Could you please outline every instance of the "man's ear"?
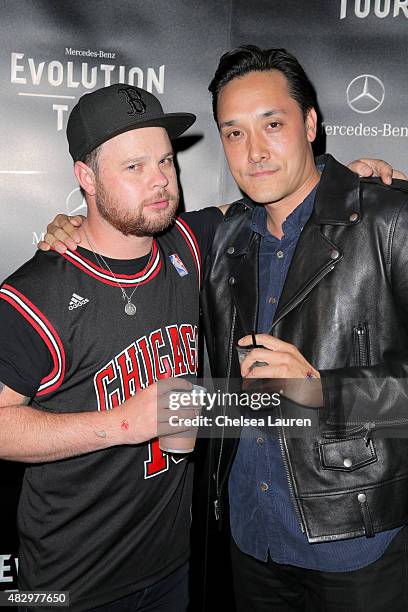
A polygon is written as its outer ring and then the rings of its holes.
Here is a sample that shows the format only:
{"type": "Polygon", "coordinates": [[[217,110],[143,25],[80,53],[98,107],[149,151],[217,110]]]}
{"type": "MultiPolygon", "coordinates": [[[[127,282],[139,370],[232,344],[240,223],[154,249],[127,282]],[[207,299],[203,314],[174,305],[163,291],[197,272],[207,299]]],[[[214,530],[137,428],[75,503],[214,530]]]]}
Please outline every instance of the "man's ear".
{"type": "Polygon", "coordinates": [[[317,131],[317,114],[314,108],[310,108],[307,113],[305,123],[307,137],[309,142],[313,142],[315,140],[317,131]]]}
{"type": "Polygon", "coordinates": [[[75,175],[81,187],[87,195],[92,196],[96,195],[96,179],[94,171],[82,161],[76,161],[74,167],[75,175]]]}

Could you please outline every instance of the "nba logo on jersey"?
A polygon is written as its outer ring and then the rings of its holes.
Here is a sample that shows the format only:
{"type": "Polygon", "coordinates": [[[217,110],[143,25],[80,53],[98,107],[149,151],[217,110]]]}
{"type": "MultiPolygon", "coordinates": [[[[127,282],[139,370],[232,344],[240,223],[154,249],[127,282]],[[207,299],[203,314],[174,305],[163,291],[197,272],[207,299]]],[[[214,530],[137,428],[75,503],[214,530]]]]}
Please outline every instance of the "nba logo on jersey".
{"type": "Polygon", "coordinates": [[[184,264],[180,258],[177,254],[170,254],[169,257],[174,267],[180,276],[184,276],[189,274],[184,264]]]}

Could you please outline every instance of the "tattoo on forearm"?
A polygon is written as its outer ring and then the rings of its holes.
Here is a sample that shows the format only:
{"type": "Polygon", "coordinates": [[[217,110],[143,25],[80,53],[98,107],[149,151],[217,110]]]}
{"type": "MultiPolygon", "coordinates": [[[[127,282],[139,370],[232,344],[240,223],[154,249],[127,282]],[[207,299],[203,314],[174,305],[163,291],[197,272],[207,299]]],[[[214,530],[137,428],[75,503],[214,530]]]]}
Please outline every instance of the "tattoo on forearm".
{"type": "Polygon", "coordinates": [[[129,424],[127,420],[126,419],[121,422],[121,429],[126,431],[127,430],[129,429],[129,424]]]}
{"type": "Polygon", "coordinates": [[[5,387],[4,382],[3,384],[0,380],[0,394],[1,394],[5,387]]]}
{"type": "Polygon", "coordinates": [[[106,435],[106,431],[102,430],[101,431],[97,431],[93,432],[99,437],[102,438],[106,438],[107,434],[106,435]]]}

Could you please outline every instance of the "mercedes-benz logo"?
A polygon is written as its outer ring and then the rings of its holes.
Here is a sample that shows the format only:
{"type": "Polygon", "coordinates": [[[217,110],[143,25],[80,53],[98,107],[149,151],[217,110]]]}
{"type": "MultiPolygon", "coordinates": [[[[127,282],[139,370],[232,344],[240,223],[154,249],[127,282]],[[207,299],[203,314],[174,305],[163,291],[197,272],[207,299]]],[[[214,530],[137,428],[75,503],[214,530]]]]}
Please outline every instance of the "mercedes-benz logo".
{"type": "Polygon", "coordinates": [[[376,76],[368,74],[364,74],[358,76],[351,81],[347,88],[346,94],[348,106],[357,113],[367,114],[376,111],[383,103],[385,95],[385,89],[381,80],[376,76]]]}
{"type": "Polygon", "coordinates": [[[67,214],[71,216],[81,214],[86,216],[87,212],[87,205],[84,197],[83,197],[79,186],[70,192],[66,199],[66,206],[67,214]]]}

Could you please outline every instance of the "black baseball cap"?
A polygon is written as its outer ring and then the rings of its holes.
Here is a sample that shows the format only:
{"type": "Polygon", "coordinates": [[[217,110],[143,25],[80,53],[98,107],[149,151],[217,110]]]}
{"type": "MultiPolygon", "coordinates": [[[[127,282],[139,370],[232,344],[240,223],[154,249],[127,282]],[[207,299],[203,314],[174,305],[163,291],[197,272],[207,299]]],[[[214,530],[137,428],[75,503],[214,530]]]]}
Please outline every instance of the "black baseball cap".
{"type": "Polygon", "coordinates": [[[161,103],[154,95],[143,89],[125,84],[118,83],[83,95],[70,113],[67,126],[67,136],[70,153],[74,161],[83,160],[86,155],[106,141],[120,134],[130,130],[146,127],[162,127],[166,129],[171,139],[178,137],[188,129],[196,120],[196,116],[191,113],[164,113],[161,103]]]}

